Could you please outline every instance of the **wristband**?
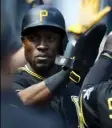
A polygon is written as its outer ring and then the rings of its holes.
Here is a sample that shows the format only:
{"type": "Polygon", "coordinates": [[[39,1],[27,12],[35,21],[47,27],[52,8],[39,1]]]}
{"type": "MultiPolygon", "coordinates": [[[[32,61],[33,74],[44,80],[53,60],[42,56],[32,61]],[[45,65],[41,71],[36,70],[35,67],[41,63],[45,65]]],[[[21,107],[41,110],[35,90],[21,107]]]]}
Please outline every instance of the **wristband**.
{"type": "Polygon", "coordinates": [[[54,75],[44,80],[45,85],[46,85],[51,92],[54,92],[58,87],[62,86],[66,86],[68,84],[69,80],[69,78],[70,70],[65,70],[67,71],[64,70],[62,70],[58,73],[57,73],[54,75]]]}
{"type": "Polygon", "coordinates": [[[73,69],[73,65],[75,60],[75,57],[71,58],[69,58],[62,56],[57,56],[55,60],[55,64],[65,67],[71,69],[73,69]]]}

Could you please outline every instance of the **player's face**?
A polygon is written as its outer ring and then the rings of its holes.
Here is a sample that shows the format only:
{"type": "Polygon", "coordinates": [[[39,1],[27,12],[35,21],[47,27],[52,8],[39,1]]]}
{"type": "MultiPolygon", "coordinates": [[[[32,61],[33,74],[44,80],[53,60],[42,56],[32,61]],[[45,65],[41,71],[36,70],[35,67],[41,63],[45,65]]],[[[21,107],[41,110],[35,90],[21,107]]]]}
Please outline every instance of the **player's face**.
{"type": "Polygon", "coordinates": [[[37,70],[37,71],[42,69],[43,70],[50,69],[54,64],[55,58],[57,54],[59,49],[59,45],[61,40],[61,38],[60,34],[53,30],[47,29],[33,29],[35,30],[31,30],[28,34],[24,36],[23,41],[24,46],[25,50],[25,55],[26,59],[35,70],[37,70]]]}

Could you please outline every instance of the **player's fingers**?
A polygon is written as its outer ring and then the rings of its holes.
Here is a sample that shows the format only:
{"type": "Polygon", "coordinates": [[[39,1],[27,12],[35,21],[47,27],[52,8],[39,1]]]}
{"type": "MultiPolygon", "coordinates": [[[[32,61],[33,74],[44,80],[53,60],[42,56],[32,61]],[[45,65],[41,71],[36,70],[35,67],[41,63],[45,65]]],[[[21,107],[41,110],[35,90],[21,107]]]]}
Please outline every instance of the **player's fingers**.
{"type": "Polygon", "coordinates": [[[81,3],[80,7],[82,7],[82,9],[85,5],[85,1],[87,0],[82,0],[81,3]]]}
{"type": "Polygon", "coordinates": [[[83,6],[85,2],[85,0],[82,0],[81,3],[83,6]]]}
{"type": "Polygon", "coordinates": [[[101,4],[101,0],[93,0],[93,4],[98,5],[96,4],[101,4]]]}
{"type": "Polygon", "coordinates": [[[91,0],[92,5],[96,4],[96,0],[91,0]]]}
{"type": "MultiPolygon", "coordinates": [[[[81,15],[83,11],[85,8],[85,1],[87,0],[82,0],[81,4],[80,5],[80,14],[78,15],[81,15]]],[[[79,17],[80,17],[81,16],[79,16],[79,17]]]]}
{"type": "Polygon", "coordinates": [[[97,16],[97,20],[99,20],[103,19],[103,18],[108,12],[112,10],[112,8],[109,6],[105,7],[102,11],[99,12],[97,16]]]}
{"type": "Polygon", "coordinates": [[[91,0],[82,0],[81,5],[80,11],[82,11],[88,9],[91,5],[90,1],[91,3],[91,0]]]}
{"type": "Polygon", "coordinates": [[[25,0],[29,5],[31,3],[35,0],[25,0]]]}
{"type": "Polygon", "coordinates": [[[92,5],[91,4],[91,0],[86,0],[85,2],[86,6],[92,5]]]}
{"type": "Polygon", "coordinates": [[[82,4],[84,8],[85,7],[88,5],[89,1],[90,0],[82,0],[82,4]]]}
{"type": "Polygon", "coordinates": [[[101,0],[93,0],[93,8],[95,13],[99,12],[101,3],[101,0]]]}

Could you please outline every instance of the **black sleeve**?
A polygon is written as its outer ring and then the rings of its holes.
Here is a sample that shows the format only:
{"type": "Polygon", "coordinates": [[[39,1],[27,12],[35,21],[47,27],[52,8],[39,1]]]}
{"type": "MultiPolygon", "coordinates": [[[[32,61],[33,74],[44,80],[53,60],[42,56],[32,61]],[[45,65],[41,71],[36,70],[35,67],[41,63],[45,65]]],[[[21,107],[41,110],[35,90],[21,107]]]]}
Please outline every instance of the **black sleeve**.
{"type": "Polygon", "coordinates": [[[112,72],[112,59],[109,58],[109,57],[102,55],[101,55],[97,62],[95,64],[91,69],[84,80],[83,84],[82,88],[83,87],[84,88],[83,86],[87,86],[85,85],[89,84],[95,84],[93,85],[98,84],[103,81],[107,81],[109,77],[112,72]]]}
{"type": "Polygon", "coordinates": [[[108,81],[108,82],[103,83],[93,86],[95,85],[87,85],[86,88],[83,89],[81,93],[80,102],[80,106],[83,113],[85,124],[90,127],[93,126],[97,128],[97,127],[106,128],[106,127],[111,128],[112,126],[112,81],[108,81]],[[100,123],[100,127],[99,125],[100,123]]]}
{"type": "MultiPolygon", "coordinates": [[[[93,125],[95,125],[95,127],[98,126],[98,128],[100,123],[99,120],[99,110],[97,110],[98,108],[99,103],[97,103],[98,100],[100,96],[99,97],[100,91],[102,95],[105,96],[106,92],[106,91],[102,85],[101,81],[107,81],[109,78],[110,74],[112,74],[112,59],[109,58],[105,56],[101,55],[99,59],[89,72],[86,77],[83,83],[80,93],[80,105],[83,115],[84,113],[85,120],[84,118],[86,125],[91,124],[88,126],[93,125]]],[[[105,98],[100,100],[103,102],[101,103],[105,102],[105,98]]]]}
{"type": "Polygon", "coordinates": [[[24,89],[24,88],[20,83],[14,82],[13,83],[13,88],[16,92],[20,92],[19,91],[24,89]]]}
{"type": "Polygon", "coordinates": [[[27,72],[23,70],[17,70],[13,75],[13,89],[16,91],[18,91],[26,88],[34,84],[36,84],[40,82],[42,80],[40,80],[36,77],[33,76],[27,72]]]}
{"type": "Polygon", "coordinates": [[[17,92],[21,90],[26,88],[28,84],[27,80],[27,76],[26,75],[23,71],[19,70],[21,71],[18,70],[15,74],[14,72],[13,79],[13,86],[12,86],[15,91],[17,92]]]}

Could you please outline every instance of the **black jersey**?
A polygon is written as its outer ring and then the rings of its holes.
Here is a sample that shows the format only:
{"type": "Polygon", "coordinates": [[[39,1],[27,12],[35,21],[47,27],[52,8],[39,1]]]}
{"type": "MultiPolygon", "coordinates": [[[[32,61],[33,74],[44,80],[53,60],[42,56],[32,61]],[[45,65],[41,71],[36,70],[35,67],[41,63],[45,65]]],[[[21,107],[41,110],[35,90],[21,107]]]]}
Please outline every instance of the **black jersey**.
{"type": "MultiPolygon", "coordinates": [[[[41,114],[40,117],[42,117],[42,119],[46,120],[45,117],[48,119],[49,117],[49,121],[50,123],[55,121],[56,122],[56,126],[59,128],[61,126],[60,123],[65,125],[67,125],[63,127],[66,128],[77,128],[80,124],[81,118],[79,118],[78,110],[79,111],[78,97],[80,90],[80,86],[78,84],[76,85],[71,81],[66,87],[61,89],[62,90],[57,90],[60,91],[56,93],[53,100],[51,102],[50,101],[48,105],[44,106],[44,108],[39,108],[39,106],[36,106],[36,109],[37,113],[38,113],[44,109],[43,118],[41,114]],[[52,118],[52,114],[56,116],[56,118],[55,120],[52,118]],[[73,97],[75,97],[75,101],[74,102],[73,97]],[[48,113],[52,113],[51,115],[48,113]],[[74,104],[75,102],[75,106],[74,104]]],[[[24,67],[17,70],[17,71],[14,75],[13,84],[14,84],[13,86],[16,91],[18,91],[22,89],[26,88],[34,84],[36,84],[44,80],[45,79],[41,76],[33,72],[28,69],[26,68],[28,67],[24,67]]],[[[39,122],[40,124],[41,126],[41,122],[39,122]]],[[[42,124],[44,124],[43,122],[42,124]]],[[[47,128],[47,124],[46,127],[47,128]]]]}
{"type": "MultiPolygon", "coordinates": [[[[60,114],[61,112],[60,106],[60,102],[58,98],[54,98],[51,102],[43,106],[39,106],[35,105],[29,106],[34,109],[35,113],[38,113],[36,114],[37,118],[37,121],[39,125],[39,128],[66,128],[66,123],[64,121],[64,117],[60,114]]],[[[27,68],[23,68],[19,69],[14,75],[13,84],[13,86],[16,91],[21,91],[19,90],[24,89],[34,84],[37,84],[43,80],[44,78],[35,73],[31,71],[26,69],[27,68]]]]}
{"type": "Polygon", "coordinates": [[[95,85],[87,85],[83,86],[82,91],[81,89],[80,102],[81,111],[83,114],[83,121],[86,123],[84,124],[90,128],[112,128],[112,80],[104,83],[102,83],[95,85]]]}

